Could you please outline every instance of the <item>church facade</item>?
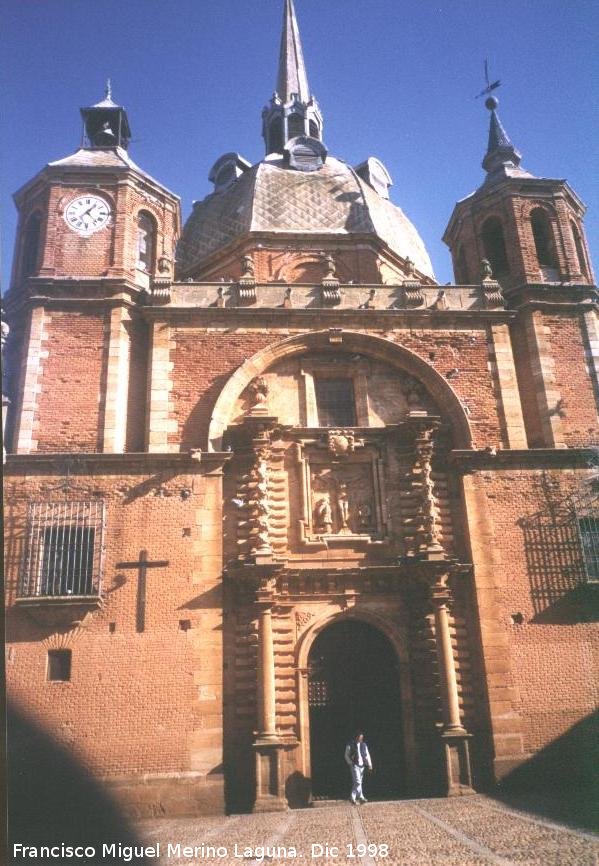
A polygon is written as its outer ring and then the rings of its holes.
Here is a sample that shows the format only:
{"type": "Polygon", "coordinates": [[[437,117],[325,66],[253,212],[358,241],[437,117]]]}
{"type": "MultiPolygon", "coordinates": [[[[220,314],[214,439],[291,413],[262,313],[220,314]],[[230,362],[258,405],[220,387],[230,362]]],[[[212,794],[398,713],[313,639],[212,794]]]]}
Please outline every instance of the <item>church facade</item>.
{"type": "Polygon", "coordinates": [[[343,744],[357,727],[365,730],[378,772],[370,784],[374,796],[463,795],[522,778],[545,779],[566,770],[551,754],[584,755],[586,726],[596,709],[597,630],[592,606],[599,576],[598,448],[599,364],[597,294],[583,226],[584,205],[565,181],[537,177],[525,170],[489,95],[490,127],[483,185],[456,205],[444,237],[453,257],[456,285],[439,286],[417,230],[389,198],[390,176],[375,156],[354,167],[327,153],[322,113],[309,89],[293,1],[285,0],[277,89],[262,115],[266,157],[254,166],[236,152],[220,156],[209,174],[214,188],[181,227],[180,199],[131,161],[128,116],[111,95],[82,111],[87,143],[74,154],[49,163],[14,195],[19,217],[12,283],[3,305],[10,328],[4,354],[9,375],[5,475],[7,684],[13,706],[139,816],[281,809],[347,793],[343,744]]]}

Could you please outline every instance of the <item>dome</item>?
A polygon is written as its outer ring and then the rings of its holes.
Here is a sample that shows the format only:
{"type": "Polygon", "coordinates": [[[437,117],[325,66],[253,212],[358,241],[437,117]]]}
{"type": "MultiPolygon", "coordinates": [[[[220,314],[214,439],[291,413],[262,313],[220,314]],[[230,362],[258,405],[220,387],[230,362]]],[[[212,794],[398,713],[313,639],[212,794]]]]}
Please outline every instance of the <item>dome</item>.
{"type": "Polygon", "coordinates": [[[280,236],[303,234],[346,236],[372,234],[403,259],[410,258],[419,273],[434,279],[431,263],[423,242],[412,224],[399,208],[384,198],[343,161],[329,156],[318,171],[293,170],[281,155],[272,155],[246,170],[222,192],[215,192],[196,204],[184,227],[178,250],[178,264],[183,274],[187,275],[208,256],[248,233],[275,233],[280,236]]]}

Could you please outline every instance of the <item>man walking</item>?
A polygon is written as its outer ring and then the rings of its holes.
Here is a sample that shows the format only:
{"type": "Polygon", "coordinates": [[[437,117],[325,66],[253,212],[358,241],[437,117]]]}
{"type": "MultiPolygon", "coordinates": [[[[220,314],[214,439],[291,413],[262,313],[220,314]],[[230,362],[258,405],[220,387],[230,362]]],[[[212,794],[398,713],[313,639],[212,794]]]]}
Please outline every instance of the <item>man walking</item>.
{"type": "Polygon", "coordinates": [[[372,772],[372,762],[366,742],[365,743],[363,734],[360,730],[347,745],[345,751],[345,761],[349,765],[352,779],[351,802],[354,804],[367,802],[362,789],[363,777],[366,767],[372,772]]]}

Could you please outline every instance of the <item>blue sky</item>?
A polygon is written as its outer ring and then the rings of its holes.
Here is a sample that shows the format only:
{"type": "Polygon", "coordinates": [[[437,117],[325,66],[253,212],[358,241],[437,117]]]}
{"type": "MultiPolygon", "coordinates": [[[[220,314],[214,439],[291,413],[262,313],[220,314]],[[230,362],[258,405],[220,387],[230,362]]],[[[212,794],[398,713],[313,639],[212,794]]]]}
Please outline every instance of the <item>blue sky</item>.
{"type": "MultiPolygon", "coordinates": [[[[599,67],[599,4],[591,0],[443,0],[295,0],[311,88],[324,112],[324,139],[331,153],[355,165],[372,154],[383,160],[393,178],[392,199],[411,218],[425,241],[440,283],[453,279],[448,252],[440,240],[455,202],[469,193],[483,180],[481,161],[487,144],[488,114],[476,93],[483,88],[483,60],[488,57],[492,76],[501,79],[499,114],[527,169],[538,176],[566,178],[589,207],[586,228],[595,265],[599,269],[598,101],[599,67]]],[[[283,0],[4,0],[0,47],[3,59],[3,133],[1,145],[2,269],[5,289],[13,251],[15,218],[11,194],[47,162],[77,150],[81,131],[78,108],[101,99],[106,76],[113,78],[113,97],[127,108],[134,138],[129,151],[139,165],[181,196],[185,219],[193,202],[209,192],[208,171],[220,154],[233,149],[254,163],[263,156],[259,113],[274,89],[283,0]]]]}

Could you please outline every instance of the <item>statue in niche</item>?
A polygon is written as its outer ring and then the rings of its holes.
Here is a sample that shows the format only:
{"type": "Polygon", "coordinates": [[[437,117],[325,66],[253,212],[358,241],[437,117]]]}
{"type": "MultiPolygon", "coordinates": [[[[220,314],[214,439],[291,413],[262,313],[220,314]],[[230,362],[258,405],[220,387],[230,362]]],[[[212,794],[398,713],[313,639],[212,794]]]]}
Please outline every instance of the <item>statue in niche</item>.
{"type": "Polygon", "coordinates": [[[349,510],[349,501],[347,489],[347,485],[342,480],[338,484],[337,501],[341,532],[349,530],[349,519],[350,515],[349,510]]]}
{"type": "Polygon", "coordinates": [[[364,529],[368,528],[372,526],[372,510],[371,505],[367,502],[362,502],[358,507],[358,517],[360,528],[364,529]]]}
{"type": "Polygon", "coordinates": [[[323,531],[327,534],[332,534],[333,524],[331,505],[327,497],[322,497],[317,500],[314,510],[314,523],[317,530],[323,531]]]}
{"type": "Polygon", "coordinates": [[[257,377],[249,384],[248,389],[250,408],[250,414],[266,414],[267,410],[266,404],[269,391],[267,383],[263,377],[257,377]]]}

